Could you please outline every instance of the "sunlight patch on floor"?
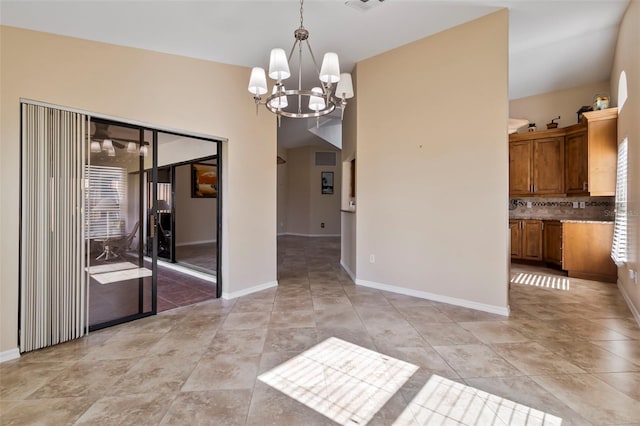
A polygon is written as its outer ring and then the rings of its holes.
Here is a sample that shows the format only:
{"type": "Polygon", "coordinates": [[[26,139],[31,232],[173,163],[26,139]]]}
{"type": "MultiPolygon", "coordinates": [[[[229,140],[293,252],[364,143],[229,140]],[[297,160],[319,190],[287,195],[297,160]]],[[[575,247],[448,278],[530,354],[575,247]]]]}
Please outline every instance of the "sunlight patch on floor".
{"type": "Polygon", "coordinates": [[[570,280],[565,277],[561,277],[531,273],[518,273],[511,278],[511,283],[530,285],[539,287],[563,290],[567,291],[570,290],[570,280]]]}
{"type": "Polygon", "coordinates": [[[92,274],[91,277],[101,284],[108,284],[135,279],[149,277],[152,275],[152,271],[146,268],[136,268],[134,269],[129,269],[103,273],[99,274],[92,274]]]}
{"type": "Polygon", "coordinates": [[[465,425],[554,426],[561,425],[562,419],[552,415],[448,379],[439,376],[433,375],[394,423],[393,426],[436,425],[465,425]]]}
{"type": "Polygon", "coordinates": [[[358,346],[334,337],[332,337],[258,377],[258,379],[342,425],[365,425],[402,386],[418,368],[414,365],[358,346]]]}

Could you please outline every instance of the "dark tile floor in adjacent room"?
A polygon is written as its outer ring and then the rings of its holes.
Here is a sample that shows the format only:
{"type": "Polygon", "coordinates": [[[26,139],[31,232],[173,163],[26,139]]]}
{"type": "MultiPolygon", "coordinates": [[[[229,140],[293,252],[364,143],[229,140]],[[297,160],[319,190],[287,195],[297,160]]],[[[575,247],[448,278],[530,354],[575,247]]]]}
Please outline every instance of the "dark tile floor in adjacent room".
{"type": "Polygon", "coordinates": [[[179,307],[186,306],[207,300],[216,298],[216,284],[199,278],[163,267],[158,264],[158,279],[157,284],[158,294],[158,312],[161,312],[179,307]]]}
{"type": "Polygon", "coordinates": [[[194,266],[207,273],[213,273],[216,269],[216,263],[217,243],[202,243],[204,244],[199,244],[180,246],[176,246],[175,260],[180,263],[194,266]]]}

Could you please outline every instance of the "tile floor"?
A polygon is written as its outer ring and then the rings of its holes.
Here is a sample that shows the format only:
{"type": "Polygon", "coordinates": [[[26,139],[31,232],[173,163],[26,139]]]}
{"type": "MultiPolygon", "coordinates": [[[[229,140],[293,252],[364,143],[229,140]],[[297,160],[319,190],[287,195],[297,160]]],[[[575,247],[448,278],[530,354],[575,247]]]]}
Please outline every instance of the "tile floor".
{"type": "MultiPolygon", "coordinates": [[[[332,336],[420,367],[371,419],[371,425],[392,425],[434,375],[561,417],[563,425],[640,425],[640,330],[615,285],[570,278],[569,290],[512,283],[510,297],[512,313],[510,318],[356,286],[339,266],[339,240],[330,238],[283,237],[278,240],[279,287],[230,301],[212,300],[162,313],[157,316],[99,331],[79,340],[23,355],[20,359],[0,364],[0,424],[100,424],[331,425],[333,421],[262,382],[257,377],[332,336]]],[[[512,272],[556,274],[552,271],[515,266],[512,272]]]]}

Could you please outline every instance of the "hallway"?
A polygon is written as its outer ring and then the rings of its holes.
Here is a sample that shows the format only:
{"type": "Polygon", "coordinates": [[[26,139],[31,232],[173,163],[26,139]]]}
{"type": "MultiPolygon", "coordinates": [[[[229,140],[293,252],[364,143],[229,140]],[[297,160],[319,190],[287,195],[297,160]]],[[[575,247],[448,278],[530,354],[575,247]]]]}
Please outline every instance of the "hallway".
{"type": "MultiPolygon", "coordinates": [[[[279,237],[278,242],[278,287],[230,301],[210,300],[90,334],[82,339],[26,354],[19,359],[0,364],[0,411],[2,424],[32,424],[38,422],[53,424],[136,424],[329,425],[335,422],[256,379],[262,374],[333,336],[419,367],[415,372],[374,416],[369,425],[392,425],[434,374],[562,418],[562,425],[584,425],[629,424],[640,420],[640,330],[615,285],[569,278],[556,288],[511,283],[511,314],[509,318],[459,307],[356,286],[339,265],[339,238],[279,237]]],[[[512,272],[563,278],[552,271],[517,266],[512,272]]]]}

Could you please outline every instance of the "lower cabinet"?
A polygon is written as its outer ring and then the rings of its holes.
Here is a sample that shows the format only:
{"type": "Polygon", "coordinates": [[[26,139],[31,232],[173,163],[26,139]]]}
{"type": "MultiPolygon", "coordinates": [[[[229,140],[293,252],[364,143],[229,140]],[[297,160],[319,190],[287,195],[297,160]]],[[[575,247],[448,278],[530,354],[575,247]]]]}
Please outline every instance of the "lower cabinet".
{"type": "Polygon", "coordinates": [[[563,226],[563,242],[564,246],[563,269],[567,270],[569,277],[581,278],[616,283],[618,269],[611,259],[610,255],[614,226],[613,222],[565,222],[563,226]]]}
{"type": "Polygon", "coordinates": [[[543,222],[540,220],[510,220],[511,246],[511,257],[514,259],[539,260],[543,260],[543,240],[542,236],[543,222]]]}
{"type": "Polygon", "coordinates": [[[562,266],[563,257],[562,256],[562,223],[559,221],[543,221],[543,244],[544,248],[543,253],[543,261],[560,266],[562,266]]]}
{"type": "Polygon", "coordinates": [[[511,248],[511,258],[538,261],[542,261],[561,266],[562,264],[562,223],[559,221],[554,221],[528,220],[510,220],[511,248]]]}
{"type": "Polygon", "coordinates": [[[509,220],[511,239],[511,259],[542,261],[548,264],[560,266],[571,277],[610,282],[617,282],[617,268],[610,257],[610,253],[613,236],[613,222],[582,221],[530,220],[509,220]]]}

